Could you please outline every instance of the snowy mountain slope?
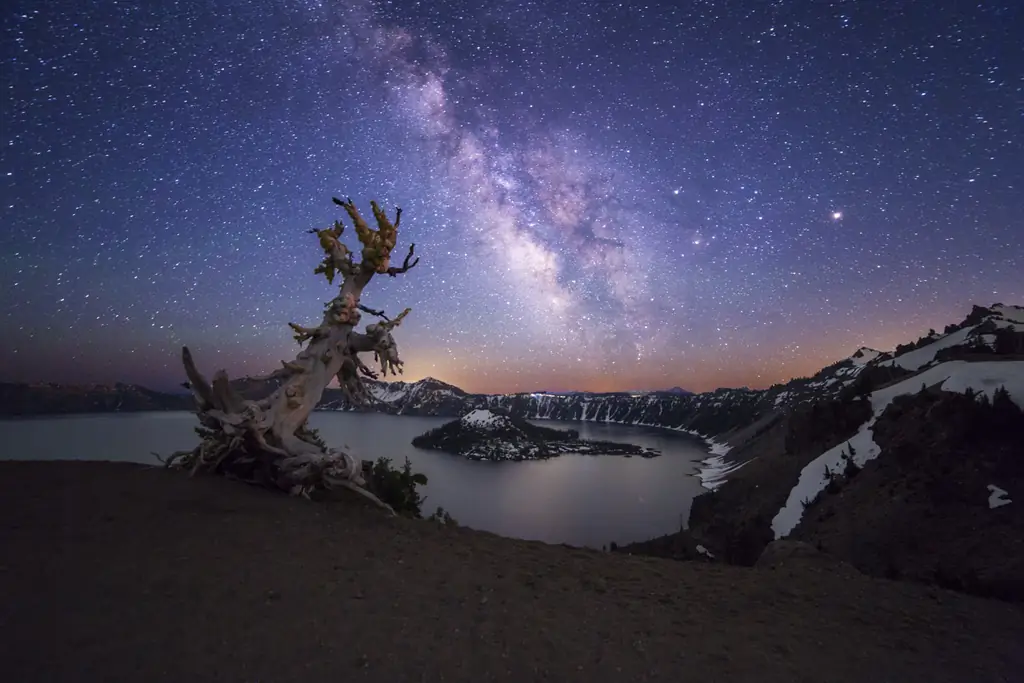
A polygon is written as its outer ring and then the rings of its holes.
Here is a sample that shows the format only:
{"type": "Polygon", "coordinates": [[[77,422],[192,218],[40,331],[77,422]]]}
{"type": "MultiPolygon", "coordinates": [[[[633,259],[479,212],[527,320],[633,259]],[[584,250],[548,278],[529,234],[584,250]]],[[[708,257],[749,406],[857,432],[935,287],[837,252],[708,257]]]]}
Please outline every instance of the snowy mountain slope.
{"type": "MultiPolygon", "coordinates": [[[[928,583],[985,596],[1024,602],[1024,505],[1020,504],[1024,486],[1024,413],[1007,391],[983,394],[947,392],[958,384],[972,385],[1008,379],[1002,367],[997,375],[979,376],[957,372],[940,386],[896,396],[871,427],[870,436],[880,453],[860,468],[842,468],[813,499],[786,540],[800,541],[849,563],[867,574],[928,583]]],[[[992,363],[1004,366],[1021,363],[992,363]]]]}
{"type": "Polygon", "coordinates": [[[353,407],[338,390],[328,390],[323,401],[318,406],[318,410],[368,410],[399,415],[426,415],[449,416],[462,415],[473,402],[471,395],[455,386],[430,377],[415,382],[366,380],[367,389],[374,402],[366,406],[353,407]]]}
{"type": "Polygon", "coordinates": [[[801,471],[799,480],[790,492],[785,504],[772,521],[771,525],[776,539],[786,537],[800,521],[804,510],[804,502],[812,500],[825,488],[829,480],[825,472],[838,472],[843,468],[842,457],[844,452],[854,452],[852,458],[856,465],[861,466],[880,455],[880,449],[873,439],[872,428],[878,418],[897,396],[914,393],[924,386],[938,385],[942,390],[961,393],[970,388],[991,398],[999,387],[1005,388],[1014,402],[1024,408],[1024,362],[977,362],[951,361],[933,367],[921,373],[870,394],[872,416],[851,439],[823,453],[812,461],[801,471]]]}
{"type": "Polygon", "coordinates": [[[863,350],[808,379],[794,381],[747,399],[757,404],[770,396],[777,409],[744,428],[714,434],[735,448],[707,460],[717,469],[710,491],[693,500],[686,530],[624,548],[626,552],[662,554],[668,549],[700,544],[724,562],[753,565],[775,539],[802,541],[871,575],[920,581],[991,597],[1024,601],[1024,489],[1024,308],[999,305],[974,308],[965,320],[885,354],[863,350]]]}
{"type": "Polygon", "coordinates": [[[940,352],[957,347],[978,348],[982,346],[992,348],[999,330],[1024,331],[1024,308],[997,304],[987,308],[976,307],[964,322],[947,330],[946,334],[930,335],[919,340],[916,348],[890,359],[878,361],[880,365],[890,366],[894,365],[910,371],[917,371],[939,361],[940,352]]]}
{"type": "Polygon", "coordinates": [[[957,346],[963,346],[968,343],[977,326],[971,326],[943,336],[938,337],[931,343],[892,359],[883,361],[878,364],[886,366],[895,365],[907,370],[915,372],[936,360],[936,354],[941,350],[957,346]]]}
{"type": "Polygon", "coordinates": [[[997,322],[997,326],[1010,328],[1016,331],[1024,331],[1024,307],[996,304],[989,309],[994,313],[994,318],[997,322]]]}

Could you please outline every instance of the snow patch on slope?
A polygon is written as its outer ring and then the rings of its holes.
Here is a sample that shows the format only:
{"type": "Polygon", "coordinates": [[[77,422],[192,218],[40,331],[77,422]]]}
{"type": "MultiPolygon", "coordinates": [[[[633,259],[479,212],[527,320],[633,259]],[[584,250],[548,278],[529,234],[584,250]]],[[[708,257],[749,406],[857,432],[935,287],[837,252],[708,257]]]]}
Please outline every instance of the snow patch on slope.
{"type": "Polygon", "coordinates": [[[976,328],[967,327],[947,335],[930,344],[906,353],[890,360],[884,362],[880,365],[895,365],[910,371],[916,371],[935,360],[936,353],[942,349],[966,344],[970,333],[976,328]]]}
{"type": "Polygon", "coordinates": [[[997,305],[990,308],[1001,320],[996,320],[998,327],[1010,327],[1018,331],[1024,330],[1024,307],[1004,305],[997,305]]]}
{"type": "Polygon", "coordinates": [[[805,466],[796,485],[791,491],[785,504],[772,521],[772,528],[776,540],[789,535],[803,517],[804,501],[813,500],[828,483],[825,471],[840,471],[842,454],[852,446],[855,451],[852,461],[861,466],[879,455],[880,449],[873,439],[872,426],[896,396],[917,392],[922,385],[929,386],[940,384],[942,389],[953,392],[964,392],[968,387],[992,397],[997,388],[1004,387],[1017,405],[1024,406],[1024,362],[979,362],[951,361],[936,366],[896,384],[873,392],[869,397],[872,408],[872,416],[851,439],[823,453],[805,466]]]}
{"type": "Polygon", "coordinates": [[[990,484],[986,487],[990,492],[988,503],[990,509],[994,509],[1011,503],[1012,501],[1008,496],[1008,492],[995,485],[990,484]]]}
{"type": "Polygon", "coordinates": [[[1012,401],[1019,406],[1024,407],[1024,362],[1016,361],[992,362],[977,362],[973,363],[959,361],[939,365],[935,370],[950,365],[955,366],[947,379],[942,383],[941,388],[946,391],[962,393],[969,388],[993,398],[995,391],[1001,387],[1005,387],[1012,401]]]}
{"type": "Polygon", "coordinates": [[[656,424],[639,421],[635,421],[628,423],[612,421],[607,419],[603,421],[607,423],[629,424],[637,426],[661,428],[685,433],[701,439],[709,449],[710,456],[699,463],[704,466],[698,469],[697,476],[703,487],[713,491],[725,482],[728,474],[737,470],[749,461],[733,464],[727,463],[725,457],[733,447],[724,443],[718,442],[713,439],[694,430],[678,427],[664,427],[656,424]]]}
{"type": "Polygon", "coordinates": [[[375,383],[367,383],[367,391],[376,400],[387,403],[395,403],[400,401],[406,397],[410,391],[410,385],[403,383],[392,382],[388,383],[384,382],[379,382],[375,383]]]}
{"type": "Polygon", "coordinates": [[[739,469],[749,461],[732,464],[728,463],[725,457],[730,451],[732,446],[718,442],[693,430],[679,429],[678,430],[701,439],[708,446],[711,456],[701,461],[702,467],[698,469],[697,476],[704,488],[714,491],[726,481],[729,474],[739,469]]]}
{"type": "Polygon", "coordinates": [[[466,426],[485,431],[493,431],[499,429],[507,429],[513,426],[511,420],[507,417],[485,409],[475,409],[461,418],[461,422],[466,426]]]}
{"type": "Polygon", "coordinates": [[[880,351],[866,347],[860,347],[849,359],[856,365],[862,366],[869,363],[877,358],[881,355],[880,351]]]}
{"type": "Polygon", "coordinates": [[[725,483],[729,474],[739,469],[749,461],[732,464],[727,462],[724,455],[716,455],[700,462],[704,467],[699,469],[697,475],[703,487],[713,491],[725,483]]]}

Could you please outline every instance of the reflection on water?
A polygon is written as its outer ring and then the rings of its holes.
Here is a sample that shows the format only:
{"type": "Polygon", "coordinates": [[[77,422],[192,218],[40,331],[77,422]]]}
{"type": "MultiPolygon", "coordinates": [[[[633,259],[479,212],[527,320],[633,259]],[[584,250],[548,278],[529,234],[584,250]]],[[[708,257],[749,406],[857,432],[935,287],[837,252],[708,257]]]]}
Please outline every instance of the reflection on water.
{"type": "MultiPolygon", "coordinates": [[[[408,456],[416,470],[427,474],[425,513],[443,505],[462,525],[515,537],[598,547],[613,541],[620,543],[641,540],[676,530],[687,517],[692,498],[702,492],[695,474],[697,461],[707,456],[704,447],[692,437],[665,430],[594,423],[542,421],[540,425],[578,429],[582,438],[623,442],[660,449],[663,455],[657,458],[567,455],[544,461],[495,463],[472,461],[443,453],[413,449],[411,438],[448,420],[443,418],[317,412],[309,420],[331,446],[347,445],[354,455],[366,459],[388,456],[398,465],[408,456]]],[[[156,462],[151,452],[165,454],[194,446],[196,419],[191,412],[160,412],[90,415],[0,420],[0,459],[75,459],[156,462]]]]}

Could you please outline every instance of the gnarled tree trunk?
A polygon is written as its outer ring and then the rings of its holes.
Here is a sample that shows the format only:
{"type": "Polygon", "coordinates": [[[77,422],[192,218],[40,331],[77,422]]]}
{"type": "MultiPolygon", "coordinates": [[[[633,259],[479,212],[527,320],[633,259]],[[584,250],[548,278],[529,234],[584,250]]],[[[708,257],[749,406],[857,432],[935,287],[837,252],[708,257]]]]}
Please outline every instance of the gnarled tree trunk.
{"type": "Polygon", "coordinates": [[[305,495],[319,488],[343,487],[353,489],[384,507],[388,507],[366,489],[361,463],[343,451],[327,448],[307,429],[306,422],[328,384],[336,377],[349,400],[357,404],[369,399],[361,377],[376,378],[377,374],[363,363],[357,354],[374,352],[382,375],[403,371],[392,332],[409,312],[409,308],[393,319],[360,305],[360,296],[375,274],[399,275],[416,265],[413,244],[401,267],[390,266],[390,254],[395,245],[402,210],[398,210],[393,224],[375,201],[371,203],[378,230],[371,230],[351,201],[334,200],[351,217],[362,247],[360,263],[355,263],[348,248],[339,241],[345,226],[339,221],[326,230],[313,230],[327,256],[314,273],[324,274],[332,284],[336,273],[343,277],[338,295],[327,304],[321,324],[308,328],[289,322],[298,343],[306,345],[293,361],[282,361],[282,368],[270,376],[283,382],[269,397],[258,401],[245,400],[234,391],[224,370],[216,373],[211,384],[198,370],[187,347],[182,353],[189,386],[196,399],[202,442],[193,450],[174,453],[165,461],[168,466],[189,468],[192,473],[212,472],[305,495]],[[362,311],[381,317],[383,321],[369,325],[362,334],[354,330],[362,311]]]}

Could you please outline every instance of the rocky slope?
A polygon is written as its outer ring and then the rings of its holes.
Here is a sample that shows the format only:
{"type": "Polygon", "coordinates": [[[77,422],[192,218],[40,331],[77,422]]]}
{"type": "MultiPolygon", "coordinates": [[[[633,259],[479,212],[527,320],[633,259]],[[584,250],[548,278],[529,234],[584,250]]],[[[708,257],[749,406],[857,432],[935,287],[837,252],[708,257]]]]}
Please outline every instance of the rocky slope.
{"type": "Polygon", "coordinates": [[[934,389],[897,397],[877,420],[872,433],[883,454],[845,475],[836,471],[826,488],[807,505],[802,519],[791,535],[876,576],[919,580],[991,597],[1024,600],[1024,413],[1005,392],[996,392],[992,400],[934,389]]]}
{"type": "Polygon", "coordinates": [[[475,460],[502,461],[515,461],[545,459],[565,454],[642,456],[650,458],[661,454],[656,450],[621,443],[581,440],[577,431],[552,429],[531,424],[524,419],[499,411],[484,409],[475,409],[458,419],[431,430],[413,439],[412,445],[419,448],[440,450],[475,460]]]}

